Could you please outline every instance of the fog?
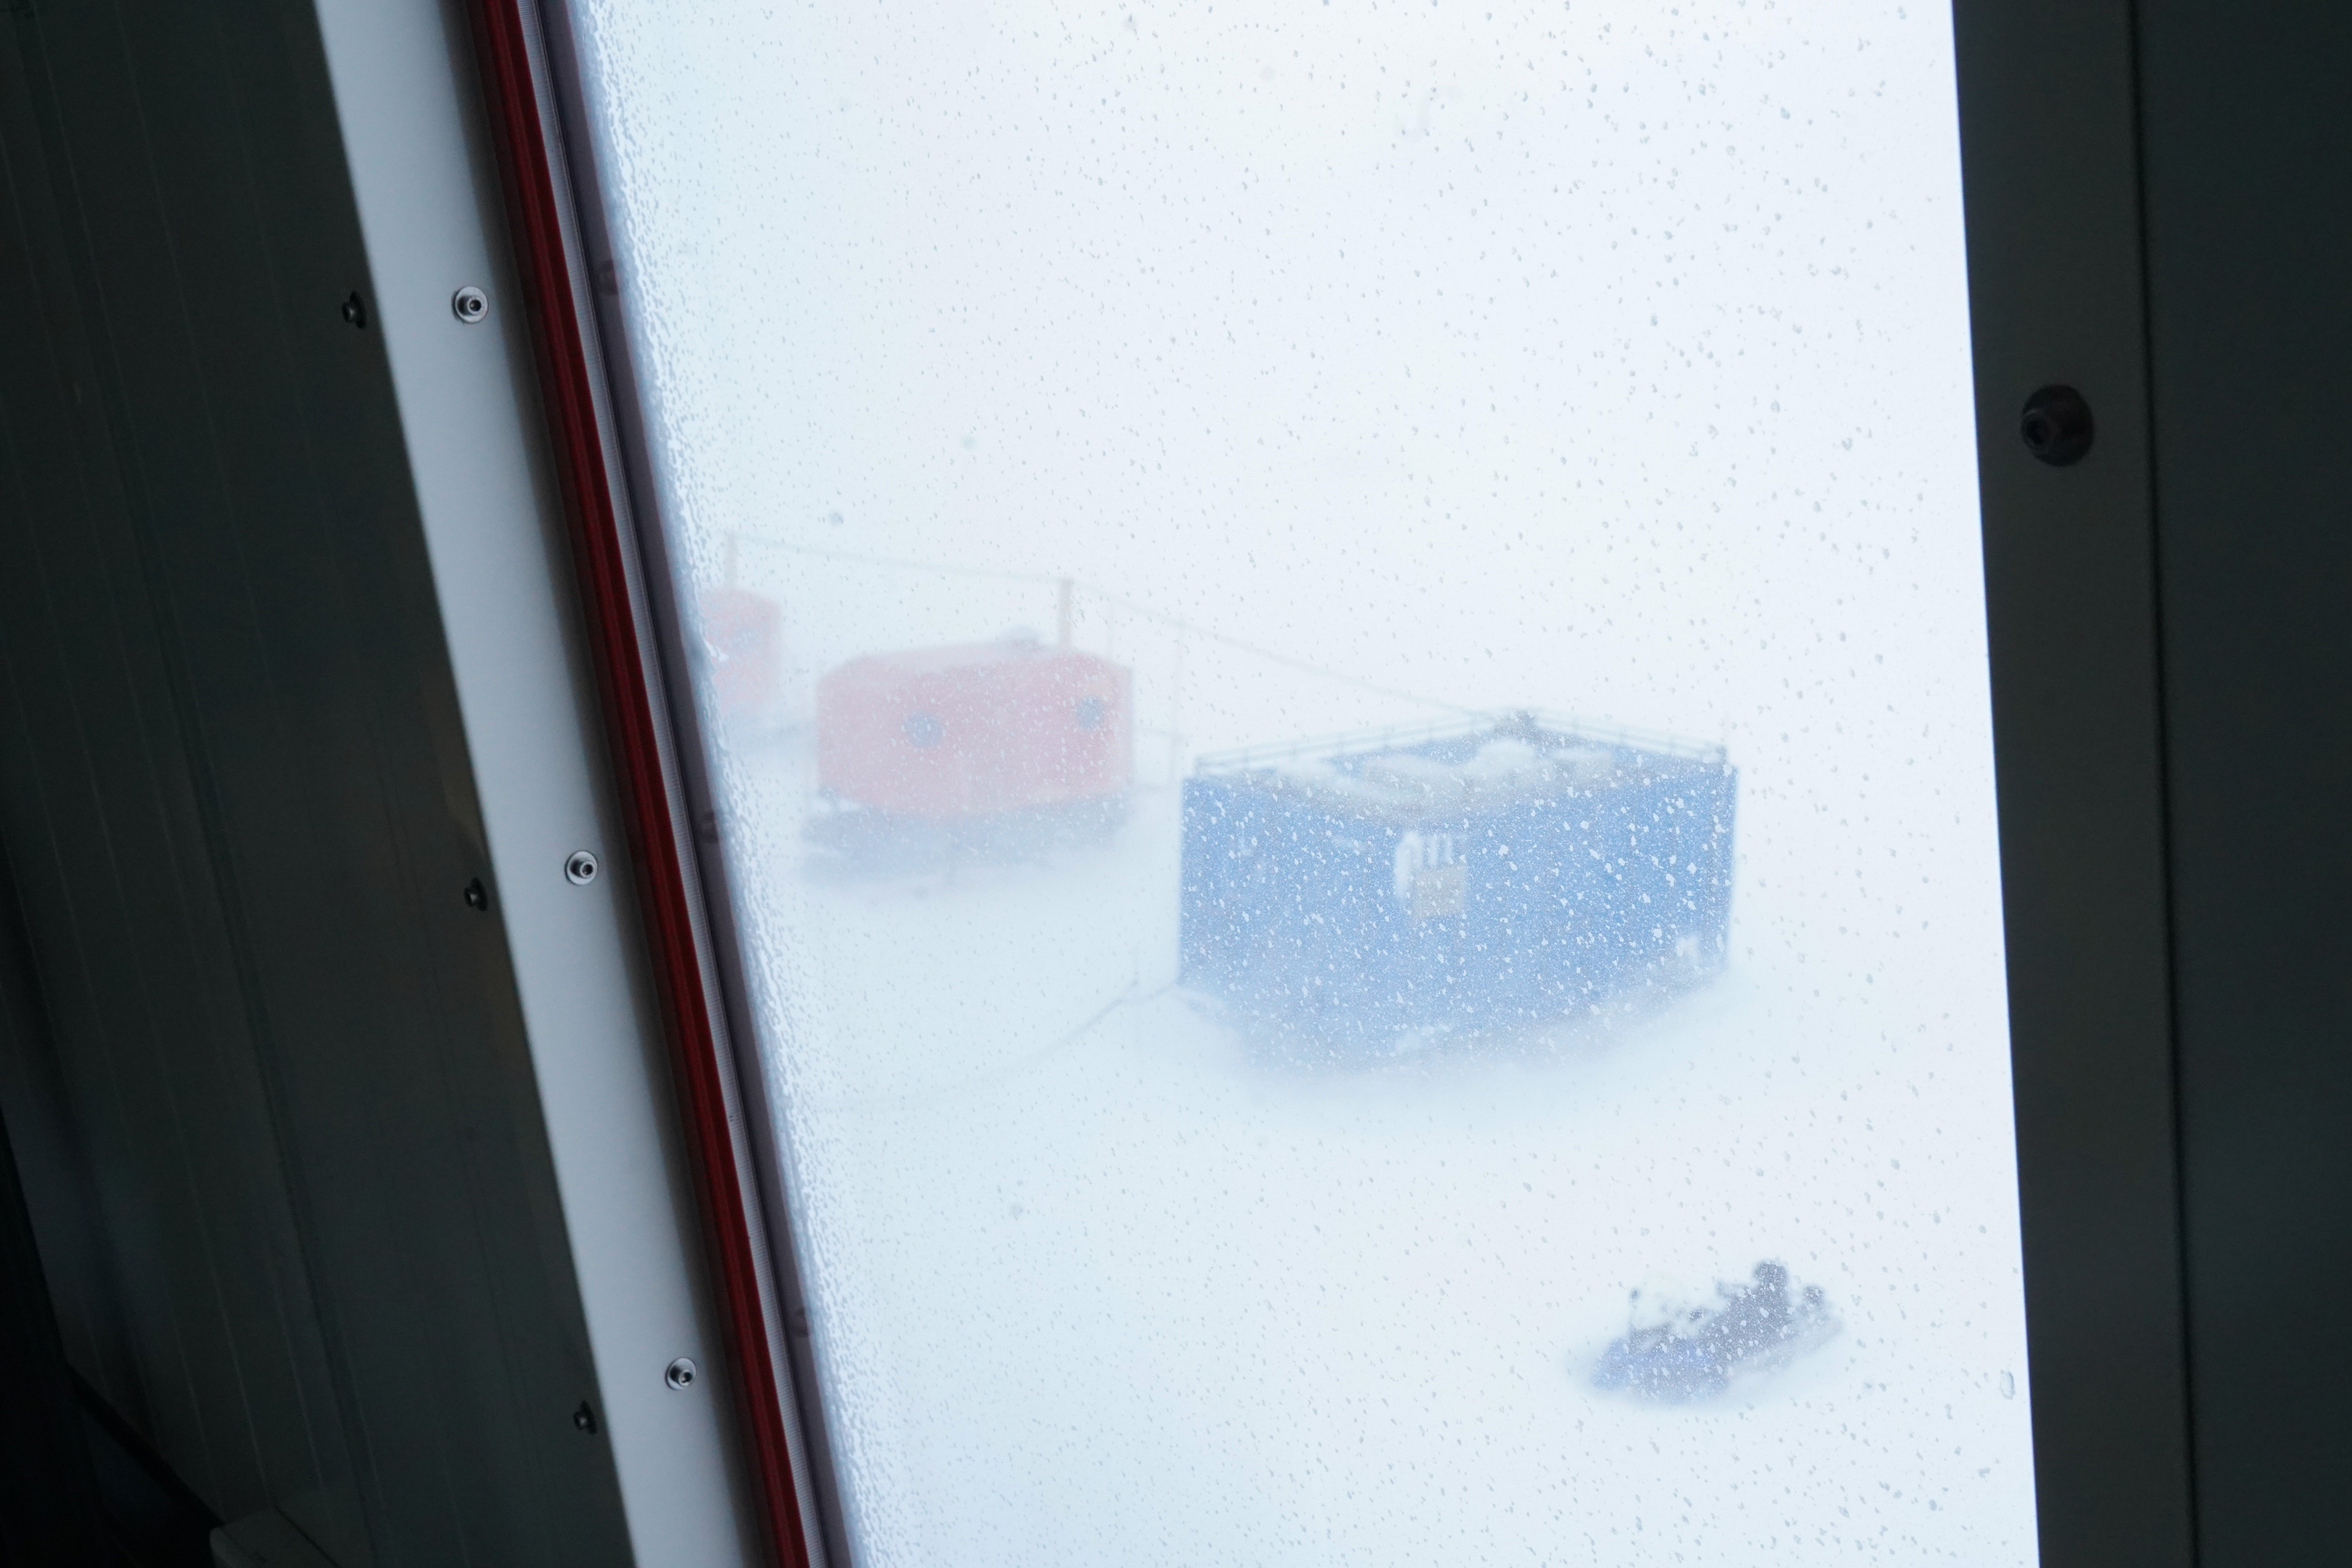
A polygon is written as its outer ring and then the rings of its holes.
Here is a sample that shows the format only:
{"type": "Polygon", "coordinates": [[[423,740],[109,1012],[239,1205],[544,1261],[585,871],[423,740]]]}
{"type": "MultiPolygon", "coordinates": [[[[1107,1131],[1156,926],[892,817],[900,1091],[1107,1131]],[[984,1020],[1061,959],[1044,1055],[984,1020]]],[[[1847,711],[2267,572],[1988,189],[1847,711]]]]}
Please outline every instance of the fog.
{"type": "Polygon", "coordinates": [[[670,547],[698,605],[722,587],[775,606],[764,675],[709,706],[729,846],[834,1442],[862,1563],[1754,1563],[1761,1552],[2031,1562],[2032,1509],[1948,15],[1939,6],[1872,5],[663,6],[594,0],[580,15],[670,547]],[[1507,710],[1541,710],[1721,745],[1738,772],[1727,963],[1692,984],[1633,985],[1570,1016],[1321,1058],[1276,1047],[1179,966],[1184,780],[1218,750],[1507,710]],[[862,658],[1064,638],[1131,680],[1132,775],[1103,827],[837,853],[818,682],[862,658]],[[1636,1288],[1664,1277],[1698,1302],[1769,1258],[1822,1291],[1839,1331],[1714,1398],[1665,1406],[1591,1384],[1636,1288]]]}

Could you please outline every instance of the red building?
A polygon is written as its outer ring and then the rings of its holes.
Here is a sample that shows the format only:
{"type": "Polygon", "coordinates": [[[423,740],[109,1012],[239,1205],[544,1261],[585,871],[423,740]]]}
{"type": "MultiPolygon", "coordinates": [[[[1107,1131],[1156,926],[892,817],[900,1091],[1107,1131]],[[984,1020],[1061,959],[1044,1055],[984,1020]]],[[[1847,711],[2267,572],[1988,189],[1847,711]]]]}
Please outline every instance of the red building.
{"type": "Polygon", "coordinates": [[[711,686],[720,714],[730,722],[774,719],[782,705],[781,607],[765,597],[734,587],[712,587],[702,595],[703,634],[711,654],[711,686]]]}
{"type": "Polygon", "coordinates": [[[898,816],[942,823],[1118,799],[1128,791],[1132,773],[1132,681],[1127,668],[1088,653],[1033,643],[1003,642],[882,654],[858,658],[828,672],[817,684],[819,784],[844,802],[898,816]]]}

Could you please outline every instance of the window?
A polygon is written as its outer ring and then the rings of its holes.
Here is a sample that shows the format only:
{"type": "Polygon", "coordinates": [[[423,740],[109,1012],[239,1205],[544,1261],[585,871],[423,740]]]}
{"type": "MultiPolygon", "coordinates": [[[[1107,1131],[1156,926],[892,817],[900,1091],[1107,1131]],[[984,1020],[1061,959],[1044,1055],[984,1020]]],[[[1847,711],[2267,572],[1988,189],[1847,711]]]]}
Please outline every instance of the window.
{"type": "Polygon", "coordinates": [[[809,1390],[857,1563],[1758,1562],[1769,1554],[2030,1561],[2033,1519],[1949,23],[1942,6],[1370,5],[703,8],[584,0],[572,19],[661,540],[684,618],[740,949],[818,1372],[809,1390]]]}

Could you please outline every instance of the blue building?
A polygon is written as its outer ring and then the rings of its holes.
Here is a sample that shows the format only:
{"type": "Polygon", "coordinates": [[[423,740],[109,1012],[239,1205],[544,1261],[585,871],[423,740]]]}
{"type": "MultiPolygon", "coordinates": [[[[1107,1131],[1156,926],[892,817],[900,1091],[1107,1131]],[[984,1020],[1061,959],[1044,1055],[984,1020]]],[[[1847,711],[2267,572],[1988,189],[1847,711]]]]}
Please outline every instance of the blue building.
{"type": "Polygon", "coordinates": [[[1737,774],[1723,751],[1519,712],[1202,757],[1183,788],[1181,970],[1184,984],[1222,999],[1237,1023],[1262,1034],[1307,1037],[1331,1047],[1380,1047],[1403,1035],[1502,1027],[1581,1014],[1632,988],[1687,983],[1720,969],[1727,953],[1737,774]]]}

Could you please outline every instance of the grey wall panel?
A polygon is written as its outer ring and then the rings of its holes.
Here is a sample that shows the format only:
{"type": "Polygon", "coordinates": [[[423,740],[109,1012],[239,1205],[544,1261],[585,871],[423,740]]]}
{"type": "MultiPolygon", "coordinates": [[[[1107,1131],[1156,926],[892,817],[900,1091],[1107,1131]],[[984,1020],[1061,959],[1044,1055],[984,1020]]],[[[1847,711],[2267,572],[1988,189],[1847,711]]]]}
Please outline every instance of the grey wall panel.
{"type": "MultiPolygon", "coordinates": [[[[310,1415],[332,1411],[268,1123],[209,870],[112,437],[99,345],[82,329],[48,145],[30,122],[45,82],[23,76],[5,151],[13,232],[6,419],[8,571],[0,580],[0,831],[6,831],[47,1022],[55,1027],[58,1074],[94,1193],[131,1349],[129,1370],[100,1356],[81,1369],[224,1513],[330,1491],[343,1464],[332,1419],[319,1432],[310,1415]]],[[[349,1534],[356,1515],[349,1506],[320,1521],[330,1534],[349,1534]]]]}
{"type": "Polygon", "coordinates": [[[111,1389],[114,1404],[133,1410],[143,1408],[139,1371],[121,1317],[121,1296],[89,1165],[55,1052],[11,870],[0,845],[0,1111],[26,1198],[27,1216],[42,1254],[63,1355],[94,1386],[111,1389]]]}
{"type": "Polygon", "coordinates": [[[26,1563],[106,1563],[95,1474],[79,1436],[80,1410],[64,1353],[33,1224],[23,1198],[16,1153],[5,1125],[0,1125],[0,1562],[26,1563]]]}
{"type": "Polygon", "coordinates": [[[2343,1315],[2352,1289],[2352,840],[2346,828],[2352,783],[2352,9],[2305,0],[2245,7],[2188,0],[2145,0],[2140,8],[2150,321],[2166,655],[2191,1348],[2202,1560],[2214,1566],[2339,1560],[2346,1554],[2336,1498],[2352,1462],[2344,1404],[2352,1362],[2343,1315]]]}
{"type": "Polygon", "coordinates": [[[614,1563],[629,1557],[609,1449],[572,1420],[597,1394],[501,918],[467,907],[467,881],[490,878],[411,480],[312,12],[268,0],[195,6],[127,0],[10,16],[28,88],[5,128],[12,229],[0,290],[10,355],[0,377],[0,810],[68,1104],[100,1197],[140,1386],[118,1396],[220,1514],[282,1506],[342,1563],[614,1563]],[[341,307],[357,289],[370,321],[354,327],[341,307]]]}
{"type": "Polygon", "coordinates": [[[2042,1562],[2049,1564],[2186,1565],[2192,1552],[2171,1052],[2161,722],[2129,0],[2053,5],[2014,0],[1960,0],[1956,21],[2022,1226],[2042,1562]],[[2094,448],[2074,468],[2036,461],[2017,435],[2025,399],[2053,382],[2080,389],[2098,423],[2094,448]]]}

